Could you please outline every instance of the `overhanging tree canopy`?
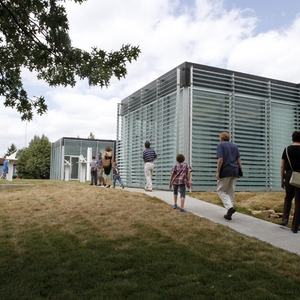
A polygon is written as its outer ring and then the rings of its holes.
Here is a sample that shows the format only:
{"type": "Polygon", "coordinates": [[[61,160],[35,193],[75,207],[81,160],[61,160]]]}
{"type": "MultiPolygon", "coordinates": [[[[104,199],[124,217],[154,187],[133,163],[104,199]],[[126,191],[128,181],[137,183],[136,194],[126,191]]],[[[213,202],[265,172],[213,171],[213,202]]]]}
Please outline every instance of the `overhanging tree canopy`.
{"type": "MultiPolygon", "coordinates": [[[[88,80],[89,85],[104,87],[109,85],[110,79],[114,76],[120,79],[127,74],[126,63],[137,59],[140,52],[139,46],[123,45],[119,51],[107,52],[95,47],[89,52],[73,47],[68,33],[69,27],[65,7],[56,0],[0,0],[0,95],[5,97],[4,106],[15,108],[21,115],[22,120],[32,120],[34,109],[40,116],[47,111],[47,105],[43,96],[29,98],[27,93],[22,84],[21,69],[26,67],[31,71],[36,71],[38,79],[43,79],[51,86],[74,86],[77,78],[88,80]]],[[[72,0],[80,4],[87,0],[72,0]]]]}

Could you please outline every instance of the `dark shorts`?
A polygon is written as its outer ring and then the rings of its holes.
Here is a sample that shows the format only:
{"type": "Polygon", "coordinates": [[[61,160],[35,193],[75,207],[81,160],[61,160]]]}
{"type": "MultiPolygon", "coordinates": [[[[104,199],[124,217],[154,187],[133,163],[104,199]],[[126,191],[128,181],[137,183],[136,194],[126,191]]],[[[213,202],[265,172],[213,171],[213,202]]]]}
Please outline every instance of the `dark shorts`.
{"type": "Polygon", "coordinates": [[[186,188],[185,184],[178,185],[174,185],[173,183],[173,187],[174,195],[178,195],[178,188],[180,192],[180,198],[185,198],[186,194],[186,188]]]}

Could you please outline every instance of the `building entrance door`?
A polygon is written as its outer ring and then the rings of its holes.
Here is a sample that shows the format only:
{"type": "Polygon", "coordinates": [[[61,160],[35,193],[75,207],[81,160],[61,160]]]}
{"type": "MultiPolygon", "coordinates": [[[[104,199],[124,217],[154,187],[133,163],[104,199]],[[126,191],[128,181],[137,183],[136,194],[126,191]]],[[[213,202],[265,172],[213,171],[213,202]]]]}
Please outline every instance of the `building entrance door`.
{"type": "Polygon", "coordinates": [[[79,179],[78,175],[79,161],[79,157],[77,156],[70,156],[71,167],[70,170],[70,180],[77,180],[79,179]]]}

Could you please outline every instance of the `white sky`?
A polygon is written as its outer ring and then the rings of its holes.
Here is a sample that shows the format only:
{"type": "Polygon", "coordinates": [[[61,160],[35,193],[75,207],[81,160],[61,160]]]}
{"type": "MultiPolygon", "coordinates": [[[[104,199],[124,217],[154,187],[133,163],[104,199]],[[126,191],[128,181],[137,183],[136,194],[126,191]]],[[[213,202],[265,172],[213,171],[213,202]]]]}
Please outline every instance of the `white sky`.
{"type": "Polygon", "coordinates": [[[19,114],[10,108],[5,108],[3,104],[4,100],[0,98],[0,118],[2,125],[0,136],[0,156],[1,158],[13,142],[19,148],[26,147],[35,135],[48,137],[52,143],[63,137],[76,137],[87,138],[91,132],[99,139],[116,139],[117,104],[124,98],[173,68],[186,61],[202,64],[298,83],[300,82],[300,63],[298,58],[300,51],[300,0],[132,0],[89,0],[81,5],[68,1],[66,3],[70,24],[70,35],[74,46],[90,51],[91,47],[96,46],[107,51],[119,50],[122,44],[131,44],[140,47],[142,52],[138,60],[129,65],[126,79],[119,80],[113,79],[109,88],[89,87],[86,81],[79,81],[75,88],[49,88],[44,82],[36,80],[36,75],[27,71],[23,73],[24,83],[30,97],[43,95],[46,99],[49,109],[47,115],[35,116],[32,122],[21,122],[19,114]]]}

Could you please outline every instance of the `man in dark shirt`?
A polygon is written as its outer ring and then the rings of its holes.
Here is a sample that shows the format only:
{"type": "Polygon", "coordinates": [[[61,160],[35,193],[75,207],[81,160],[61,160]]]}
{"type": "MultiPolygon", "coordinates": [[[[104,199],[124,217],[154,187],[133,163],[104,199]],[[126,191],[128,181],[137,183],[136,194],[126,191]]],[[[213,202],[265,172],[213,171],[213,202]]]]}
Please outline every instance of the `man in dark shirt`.
{"type": "Polygon", "coordinates": [[[292,138],[293,144],[287,147],[283,150],[281,164],[281,187],[285,189],[284,207],[283,212],[282,221],[280,225],[286,226],[288,223],[290,213],[293,199],[295,198],[294,215],[292,225],[292,232],[297,233],[299,228],[300,220],[300,188],[294,186],[289,183],[292,173],[292,171],[300,172],[300,131],[293,131],[292,138]]]}
{"type": "Polygon", "coordinates": [[[235,213],[234,202],[235,191],[237,180],[239,176],[239,170],[242,166],[240,155],[238,148],[235,144],[229,141],[230,137],[229,132],[222,132],[220,135],[220,142],[217,147],[217,158],[218,160],[216,177],[218,181],[217,186],[217,192],[219,196],[222,201],[224,206],[227,210],[227,214],[223,216],[227,220],[232,220],[232,214],[235,213]]]}
{"type": "Polygon", "coordinates": [[[152,191],[152,176],[154,168],[154,160],[157,159],[157,156],[155,152],[151,147],[150,149],[150,143],[151,142],[147,141],[145,143],[145,149],[143,152],[143,160],[145,164],[144,168],[146,180],[146,184],[145,189],[147,191],[152,191]]]}

